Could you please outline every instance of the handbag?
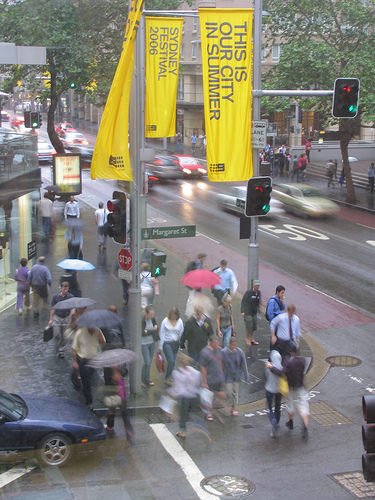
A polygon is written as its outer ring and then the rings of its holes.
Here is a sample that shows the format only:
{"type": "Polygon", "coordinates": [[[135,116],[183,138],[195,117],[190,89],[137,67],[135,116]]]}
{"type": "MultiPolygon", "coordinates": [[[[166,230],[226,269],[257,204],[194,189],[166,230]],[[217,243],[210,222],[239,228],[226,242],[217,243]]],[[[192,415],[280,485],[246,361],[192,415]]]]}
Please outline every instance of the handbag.
{"type": "Polygon", "coordinates": [[[163,356],[158,352],[157,351],[155,358],[155,364],[157,369],[159,373],[165,373],[165,365],[163,356]]]}
{"type": "Polygon", "coordinates": [[[118,395],[114,395],[110,396],[104,397],[104,404],[109,408],[121,407],[122,403],[122,400],[120,396],[118,395]]]}
{"type": "Polygon", "coordinates": [[[214,393],[208,389],[206,388],[201,387],[200,386],[199,391],[200,402],[202,410],[206,413],[210,413],[212,410],[213,405],[214,393]]]}
{"type": "Polygon", "coordinates": [[[49,325],[45,327],[43,331],[43,341],[46,342],[50,341],[53,337],[53,327],[50,325],[49,325]]]}
{"type": "Polygon", "coordinates": [[[71,374],[71,381],[75,390],[78,392],[82,391],[83,387],[79,371],[73,368],[71,374]]]}
{"type": "Polygon", "coordinates": [[[280,378],[279,383],[278,390],[279,388],[279,393],[285,396],[289,393],[289,388],[286,375],[282,375],[280,378]]]}

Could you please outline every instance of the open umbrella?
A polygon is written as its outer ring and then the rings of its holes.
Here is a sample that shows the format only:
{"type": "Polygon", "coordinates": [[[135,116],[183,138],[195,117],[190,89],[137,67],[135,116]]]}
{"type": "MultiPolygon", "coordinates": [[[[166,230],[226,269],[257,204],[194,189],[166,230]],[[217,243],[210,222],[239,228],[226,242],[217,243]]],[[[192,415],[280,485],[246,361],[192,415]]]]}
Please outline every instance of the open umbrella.
{"type": "Polygon", "coordinates": [[[53,307],[53,309],[57,310],[64,309],[68,309],[86,307],[92,306],[93,305],[97,302],[89,298],[77,297],[73,297],[56,303],[53,307]]]}
{"type": "Polygon", "coordinates": [[[97,327],[100,328],[121,326],[121,317],[117,314],[111,311],[104,309],[96,309],[89,311],[87,311],[80,316],[77,320],[76,325],[91,328],[97,327]]]}
{"type": "Polygon", "coordinates": [[[95,368],[100,368],[109,367],[120,366],[124,364],[133,362],[136,358],[136,353],[130,350],[126,349],[113,349],[102,352],[98,354],[87,363],[87,367],[88,366],[95,368]]]}
{"type": "Polygon", "coordinates": [[[61,267],[63,269],[79,271],[93,270],[95,267],[94,265],[87,261],[76,259],[64,259],[64,260],[58,263],[57,266],[61,267]]]}
{"type": "Polygon", "coordinates": [[[221,283],[221,278],[215,273],[211,271],[203,269],[194,270],[190,271],[184,275],[180,281],[183,284],[191,288],[195,289],[208,288],[212,288],[213,286],[221,283]]]}
{"type": "Polygon", "coordinates": [[[47,190],[47,191],[54,192],[58,192],[62,191],[62,188],[60,186],[54,185],[49,185],[43,188],[47,190]]]}
{"type": "Polygon", "coordinates": [[[78,227],[78,228],[82,227],[87,226],[87,223],[82,220],[77,218],[72,217],[63,221],[62,224],[71,227],[78,227]]]}

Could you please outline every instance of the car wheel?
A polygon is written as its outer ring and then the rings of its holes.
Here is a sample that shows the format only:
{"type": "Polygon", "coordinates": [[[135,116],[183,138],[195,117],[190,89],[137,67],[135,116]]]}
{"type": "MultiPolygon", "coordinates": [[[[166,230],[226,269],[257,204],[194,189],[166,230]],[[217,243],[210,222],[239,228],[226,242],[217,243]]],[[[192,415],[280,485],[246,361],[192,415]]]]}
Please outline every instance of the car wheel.
{"type": "Polygon", "coordinates": [[[67,435],[59,433],[51,433],[41,440],[38,446],[37,457],[40,463],[45,466],[61,466],[66,465],[73,455],[72,440],[67,435]]]}

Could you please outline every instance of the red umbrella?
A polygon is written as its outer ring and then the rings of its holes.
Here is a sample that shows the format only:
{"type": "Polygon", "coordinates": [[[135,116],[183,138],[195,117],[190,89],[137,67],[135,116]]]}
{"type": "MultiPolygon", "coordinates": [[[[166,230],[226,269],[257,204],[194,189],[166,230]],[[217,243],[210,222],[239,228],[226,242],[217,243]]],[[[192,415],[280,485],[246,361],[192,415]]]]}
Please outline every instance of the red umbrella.
{"type": "Polygon", "coordinates": [[[203,269],[199,269],[197,270],[193,270],[186,273],[182,278],[180,282],[185,285],[191,288],[195,289],[208,288],[212,288],[214,285],[221,284],[221,278],[215,273],[211,271],[203,269]]]}

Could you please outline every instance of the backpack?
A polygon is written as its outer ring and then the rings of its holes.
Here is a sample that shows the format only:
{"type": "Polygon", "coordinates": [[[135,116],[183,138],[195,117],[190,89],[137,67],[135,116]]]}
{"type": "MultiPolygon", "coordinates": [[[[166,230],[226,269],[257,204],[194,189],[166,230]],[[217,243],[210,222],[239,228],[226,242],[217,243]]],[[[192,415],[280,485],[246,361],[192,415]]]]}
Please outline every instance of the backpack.
{"type": "Polygon", "coordinates": [[[197,265],[196,260],[193,260],[189,262],[186,268],[185,273],[185,274],[190,271],[195,270],[197,269],[197,265]]]}
{"type": "Polygon", "coordinates": [[[298,168],[302,169],[303,167],[303,162],[301,158],[298,162],[298,168]]]}
{"type": "Polygon", "coordinates": [[[268,301],[267,303],[265,315],[265,318],[270,322],[271,320],[268,316],[267,312],[268,308],[268,306],[271,300],[275,300],[278,304],[280,308],[281,311],[281,305],[282,305],[280,300],[275,297],[271,297],[268,301]]]}

